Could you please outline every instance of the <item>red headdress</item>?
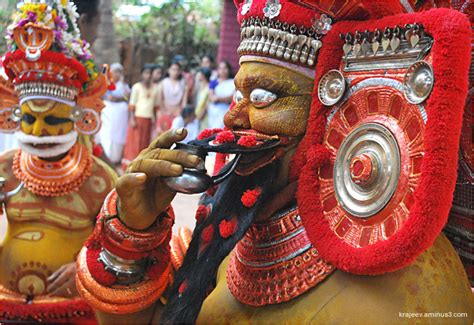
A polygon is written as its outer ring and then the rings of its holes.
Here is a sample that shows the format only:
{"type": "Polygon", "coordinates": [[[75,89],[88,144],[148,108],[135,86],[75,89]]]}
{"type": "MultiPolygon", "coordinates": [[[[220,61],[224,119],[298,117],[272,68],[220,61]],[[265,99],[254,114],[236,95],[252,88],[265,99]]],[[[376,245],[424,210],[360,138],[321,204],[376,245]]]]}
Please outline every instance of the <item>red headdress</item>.
{"type": "Polygon", "coordinates": [[[104,71],[97,71],[87,42],[81,39],[79,30],[76,23],[78,17],[75,6],[72,2],[59,0],[49,1],[32,1],[18,3],[18,11],[13,16],[13,23],[9,26],[7,37],[9,49],[2,61],[2,66],[8,79],[0,78],[0,130],[6,132],[14,131],[18,126],[14,122],[15,116],[10,113],[15,112],[15,106],[31,99],[44,99],[58,101],[78,108],[74,117],[78,121],[77,125],[80,132],[87,134],[91,134],[97,131],[100,125],[99,113],[103,106],[101,97],[107,89],[108,84],[104,71]]]}
{"type": "Polygon", "coordinates": [[[432,244],[446,222],[456,181],[457,156],[470,59],[470,25],[464,15],[452,10],[440,9],[417,13],[413,1],[374,1],[246,0],[237,2],[239,20],[242,25],[241,61],[254,60],[276,64],[308,74],[311,68],[315,77],[315,89],[306,133],[294,157],[291,176],[298,179],[297,201],[308,236],[323,258],[340,269],[359,274],[378,274],[399,269],[407,265],[432,244]]]}

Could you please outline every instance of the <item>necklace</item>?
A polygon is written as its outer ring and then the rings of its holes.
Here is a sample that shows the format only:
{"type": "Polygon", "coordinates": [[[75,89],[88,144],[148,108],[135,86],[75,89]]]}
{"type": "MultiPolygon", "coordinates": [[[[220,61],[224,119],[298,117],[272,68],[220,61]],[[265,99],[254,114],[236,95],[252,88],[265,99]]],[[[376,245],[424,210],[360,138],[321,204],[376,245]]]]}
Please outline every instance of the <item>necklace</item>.
{"type": "Polygon", "coordinates": [[[36,156],[33,156],[19,149],[14,157],[12,169],[15,176],[25,184],[25,188],[38,196],[51,197],[63,196],[75,192],[84,184],[91,174],[93,159],[86,147],[77,143],[71,149],[64,158],[57,161],[46,161],[36,156]]]}
{"type": "Polygon", "coordinates": [[[227,271],[227,283],[229,289],[236,299],[245,304],[253,306],[260,306],[285,302],[297,297],[317,285],[334,271],[334,267],[326,263],[319,255],[317,251],[311,244],[307,236],[296,206],[279,212],[270,219],[252,225],[232,253],[227,271]]]}

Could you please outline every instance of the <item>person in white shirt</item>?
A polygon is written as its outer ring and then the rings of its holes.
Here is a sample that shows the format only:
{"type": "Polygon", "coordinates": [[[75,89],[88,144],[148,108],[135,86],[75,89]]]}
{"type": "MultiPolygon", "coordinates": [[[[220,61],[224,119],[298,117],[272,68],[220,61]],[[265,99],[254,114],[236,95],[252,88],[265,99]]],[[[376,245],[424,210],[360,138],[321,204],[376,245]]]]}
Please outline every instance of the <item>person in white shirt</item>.
{"type": "Polygon", "coordinates": [[[187,105],[183,110],[181,114],[173,119],[171,129],[178,129],[183,127],[187,129],[187,136],[182,142],[188,143],[189,142],[196,139],[198,135],[199,131],[199,120],[196,119],[194,111],[195,109],[192,105],[187,105]]]}

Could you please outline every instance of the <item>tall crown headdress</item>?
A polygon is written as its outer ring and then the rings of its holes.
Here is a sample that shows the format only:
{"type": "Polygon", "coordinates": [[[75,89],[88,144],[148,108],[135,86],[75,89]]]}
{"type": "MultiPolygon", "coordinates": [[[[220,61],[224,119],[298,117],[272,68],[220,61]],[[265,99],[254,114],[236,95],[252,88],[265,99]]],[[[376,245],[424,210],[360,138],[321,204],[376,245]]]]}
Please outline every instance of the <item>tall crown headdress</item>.
{"type": "Polygon", "coordinates": [[[87,42],[82,39],[77,24],[78,15],[75,4],[68,0],[26,0],[18,3],[16,12],[13,16],[13,22],[7,29],[7,43],[9,51],[5,55],[0,62],[8,79],[0,78],[0,131],[12,131],[12,125],[8,111],[14,111],[13,106],[32,99],[43,99],[52,100],[79,107],[84,109],[80,116],[88,115],[90,119],[94,120],[94,126],[82,133],[96,132],[99,124],[96,118],[103,107],[101,97],[107,89],[108,83],[104,71],[99,71],[95,65],[87,42]]]}
{"type": "Polygon", "coordinates": [[[322,45],[322,38],[327,34],[335,20],[342,19],[364,19],[383,15],[383,11],[375,13],[373,12],[369,1],[326,1],[304,0],[234,0],[238,10],[238,19],[241,24],[241,41],[238,52],[241,57],[240,61],[262,61],[280,65],[299,71],[313,78],[318,52],[322,45]]]}

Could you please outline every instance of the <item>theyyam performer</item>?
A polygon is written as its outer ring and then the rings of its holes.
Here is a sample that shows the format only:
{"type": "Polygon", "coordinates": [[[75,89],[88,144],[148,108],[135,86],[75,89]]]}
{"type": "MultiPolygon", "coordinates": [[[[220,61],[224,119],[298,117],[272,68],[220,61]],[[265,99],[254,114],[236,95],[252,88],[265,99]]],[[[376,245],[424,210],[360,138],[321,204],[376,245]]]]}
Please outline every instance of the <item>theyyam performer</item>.
{"type": "Polygon", "coordinates": [[[100,111],[103,106],[101,98],[108,86],[106,72],[94,65],[88,42],[82,40],[76,21],[78,17],[75,5],[67,0],[52,1],[20,1],[7,32],[8,51],[2,58],[1,63],[8,79],[0,78],[0,131],[15,133],[21,148],[4,153],[0,157],[0,200],[3,210],[1,217],[9,219],[6,236],[0,247],[0,321],[57,323],[63,322],[84,324],[88,321],[94,321],[94,313],[84,300],[79,297],[75,286],[76,258],[85,241],[94,229],[95,219],[106,195],[114,187],[115,173],[91,154],[88,137],[100,129],[100,111]]]}
{"type": "Polygon", "coordinates": [[[231,324],[324,324],[469,323],[473,321],[474,300],[465,271],[455,250],[441,231],[447,219],[454,190],[463,111],[468,88],[471,28],[468,18],[457,9],[430,9],[432,3],[409,1],[337,1],[237,0],[238,18],[241,24],[240,69],[235,78],[237,93],[225,120],[225,130],[205,130],[192,144],[175,144],[186,137],[185,129],[173,130],[158,137],[130,166],[105,201],[94,232],[78,257],[77,287],[80,293],[96,310],[100,323],[231,324]],[[170,204],[176,192],[193,193],[205,191],[196,214],[197,223],[193,234],[182,228],[176,236],[170,235],[174,217],[170,204]],[[202,164],[208,152],[217,152],[215,176],[207,176],[202,164]],[[413,313],[455,313],[463,317],[402,318],[413,313]]]}

